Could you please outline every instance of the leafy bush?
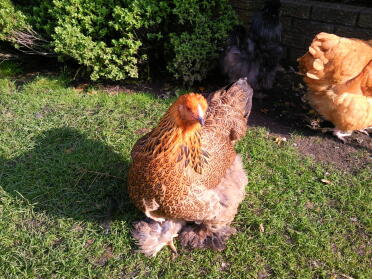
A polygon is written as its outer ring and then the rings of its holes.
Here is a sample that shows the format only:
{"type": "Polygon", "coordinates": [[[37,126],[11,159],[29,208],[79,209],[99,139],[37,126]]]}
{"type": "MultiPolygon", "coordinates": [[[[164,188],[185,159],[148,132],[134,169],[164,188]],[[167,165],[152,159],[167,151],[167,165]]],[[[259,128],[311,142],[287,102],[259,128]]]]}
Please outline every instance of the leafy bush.
{"type": "Polygon", "coordinates": [[[171,33],[168,48],[173,53],[172,58],[168,63],[167,68],[177,78],[179,78],[188,83],[192,83],[196,80],[201,81],[213,65],[211,62],[215,61],[218,57],[219,49],[222,45],[224,39],[227,35],[231,28],[236,22],[235,14],[233,12],[227,1],[205,1],[183,0],[175,0],[173,12],[176,17],[179,24],[184,27],[184,31],[171,33]]]}
{"type": "Polygon", "coordinates": [[[157,71],[162,66],[175,77],[189,83],[203,79],[212,66],[218,55],[218,51],[232,26],[236,23],[236,16],[227,0],[169,0],[165,1],[153,0],[53,0],[24,0],[12,1],[18,8],[17,11],[9,0],[0,0],[8,5],[9,9],[1,9],[0,18],[0,26],[5,25],[7,29],[0,30],[0,40],[4,40],[10,30],[17,30],[16,22],[6,22],[10,14],[17,14],[22,20],[18,21],[24,26],[27,22],[43,37],[49,40],[49,49],[53,50],[63,60],[72,58],[88,70],[92,80],[101,79],[122,80],[128,78],[137,78],[141,70],[149,68],[150,61],[156,61],[150,70],[157,71]],[[159,63],[159,57],[163,59],[164,63],[159,63]]]}
{"type": "Polygon", "coordinates": [[[26,20],[26,16],[21,12],[16,9],[13,4],[10,0],[0,0],[0,40],[5,41],[9,41],[15,44],[15,42],[12,36],[15,31],[25,29],[27,28],[26,20]]]}

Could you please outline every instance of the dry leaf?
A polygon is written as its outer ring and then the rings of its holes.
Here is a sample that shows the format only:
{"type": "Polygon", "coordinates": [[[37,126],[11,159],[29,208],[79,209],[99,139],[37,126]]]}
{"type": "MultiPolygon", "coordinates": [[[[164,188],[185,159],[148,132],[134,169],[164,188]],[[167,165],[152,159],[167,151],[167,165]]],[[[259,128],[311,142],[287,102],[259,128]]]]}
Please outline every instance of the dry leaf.
{"type": "Polygon", "coordinates": [[[134,131],[134,133],[138,135],[140,135],[145,134],[151,131],[151,129],[147,128],[141,128],[134,131]]]}
{"type": "Polygon", "coordinates": [[[89,84],[88,83],[84,83],[82,84],[81,84],[74,88],[74,90],[78,92],[82,92],[85,91],[89,84]]]}
{"type": "Polygon", "coordinates": [[[355,279],[353,277],[343,274],[339,274],[343,277],[341,278],[350,279],[355,279]]]}
{"type": "Polygon", "coordinates": [[[206,89],[203,87],[199,87],[199,91],[204,91],[206,89]]]}
{"type": "Polygon", "coordinates": [[[279,146],[282,142],[286,142],[288,140],[284,137],[279,136],[275,138],[274,142],[278,144],[279,146]]]}
{"type": "Polygon", "coordinates": [[[82,88],[74,88],[75,91],[79,93],[80,93],[85,90],[82,88]]]}
{"type": "Polygon", "coordinates": [[[74,150],[74,147],[70,147],[72,148],[68,148],[63,151],[67,154],[71,154],[74,150]]]}
{"type": "Polygon", "coordinates": [[[314,204],[312,202],[308,201],[307,201],[305,205],[305,207],[309,209],[313,209],[314,208],[314,204]]]}
{"type": "Polygon", "coordinates": [[[266,114],[269,110],[265,108],[260,109],[261,112],[266,114]]]}
{"type": "Polygon", "coordinates": [[[88,247],[92,245],[95,241],[95,239],[88,239],[85,244],[85,247],[88,247]]]}
{"type": "Polygon", "coordinates": [[[259,229],[261,233],[264,233],[265,229],[263,224],[262,223],[259,225],[259,229]]]}
{"type": "Polygon", "coordinates": [[[113,253],[113,249],[111,245],[107,245],[109,246],[106,246],[105,250],[95,262],[94,264],[98,266],[105,266],[108,261],[109,260],[114,257],[113,253]]]}
{"type": "Polygon", "coordinates": [[[79,224],[75,224],[72,228],[72,231],[81,232],[83,231],[83,229],[79,224]]]}
{"type": "Polygon", "coordinates": [[[86,94],[91,95],[96,95],[98,92],[95,90],[91,90],[86,94]]]}
{"type": "Polygon", "coordinates": [[[329,184],[332,182],[329,180],[325,179],[321,179],[321,183],[322,182],[325,184],[329,184]]]}
{"type": "Polygon", "coordinates": [[[355,217],[351,217],[350,220],[353,222],[357,222],[359,220],[355,217]]]}

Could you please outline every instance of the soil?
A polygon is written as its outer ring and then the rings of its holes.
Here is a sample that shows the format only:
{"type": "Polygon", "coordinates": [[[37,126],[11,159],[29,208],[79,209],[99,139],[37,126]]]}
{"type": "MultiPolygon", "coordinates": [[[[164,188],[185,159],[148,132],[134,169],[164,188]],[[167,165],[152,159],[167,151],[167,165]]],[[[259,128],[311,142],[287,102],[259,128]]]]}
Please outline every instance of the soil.
{"type": "Polygon", "coordinates": [[[274,89],[267,93],[267,97],[261,100],[257,100],[253,110],[249,121],[251,126],[265,127],[269,130],[271,135],[275,136],[284,137],[288,139],[293,137],[293,144],[301,154],[311,157],[318,161],[331,164],[344,171],[353,173],[359,169],[372,165],[372,141],[371,137],[359,132],[354,132],[351,136],[346,138],[346,142],[344,143],[330,133],[323,133],[313,128],[320,127],[333,127],[332,124],[322,119],[306,102],[303,97],[306,91],[306,87],[303,83],[301,78],[292,67],[279,73],[277,77],[277,82],[274,89]]]}

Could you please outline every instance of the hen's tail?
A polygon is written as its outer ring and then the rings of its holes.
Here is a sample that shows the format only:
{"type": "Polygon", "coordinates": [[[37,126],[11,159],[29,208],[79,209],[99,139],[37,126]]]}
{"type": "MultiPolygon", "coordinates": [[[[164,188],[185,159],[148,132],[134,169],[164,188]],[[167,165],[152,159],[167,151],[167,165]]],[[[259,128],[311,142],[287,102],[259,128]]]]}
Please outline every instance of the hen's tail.
{"type": "Polygon", "coordinates": [[[323,91],[329,89],[332,85],[345,83],[347,81],[359,75],[372,58],[372,49],[368,42],[362,41],[362,40],[340,37],[336,35],[322,32],[316,35],[311,44],[307,53],[298,59],[299,65],[300,73],[304,75],[304,80],[312,91],[323,91]]]}
{"type": "Polygon", "coordinates": [[[372,58],[370,61],[359,75],[352,79],[346,82],[335,87],[335,91],[341,93],[349,93],[354,94],[361,95],[372,98],[372,58]]]}
{"type": "Polygon", "coordinates": [[[247,120],[251,112],[252,104],[253,90],[251,86],[247,83],[247,78],[241,78],[235,82],[228,85],[222,89],[213,93],[213,94],[209,96],[208,101],[212,107],[221,104],[225,105],[230,106],[235,110],[241,111],[247,120]]]}
{"type": "Polygon", "coordinates": [[[247,77],[253,86],[257,79],[257,76],[259,72],[259,64],[257,59],[255,56],[255,45],[253,41],[248,37],[246,29],[243,26],[239,25],[234,28],[230,34],[226,47],[221,57],[220,61],[221,69],[224,75],[228,77],[231,82],[235,81],[242,77],[247,77]]]}

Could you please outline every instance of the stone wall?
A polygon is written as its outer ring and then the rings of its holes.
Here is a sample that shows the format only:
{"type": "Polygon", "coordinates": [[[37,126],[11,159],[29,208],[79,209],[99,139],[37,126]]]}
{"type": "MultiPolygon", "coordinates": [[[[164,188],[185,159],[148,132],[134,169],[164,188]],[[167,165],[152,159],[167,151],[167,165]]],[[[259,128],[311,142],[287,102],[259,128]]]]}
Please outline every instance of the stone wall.
{"type": "Polygon", "coordinates": [[[250,23],[252,17],[254,13],[262,8],[264,3],[264,0],[230,0],[231,5],[233,6],[243,23],[244,26],[248,27],[250,23]]]}
{"type": "MultiPolygon", "coordinates": [[[[297,58],[305,53],[314,36],[320,32],[327,32],[336,34],[342,36],[359,38],[364,39],[372,39],[372,8],[315,1],[299,0],[282,0],[282,6],[281,19],[283,26],[283,44],[286,48],[285,57],[290,63],[295,63],[297,58]]],[[[231,0],[232,5],[235,7],[245,26],[249,27],[249,22],[252,14],[263,6],[264,0],[253,1],[247,0],[231,0]]]]}

